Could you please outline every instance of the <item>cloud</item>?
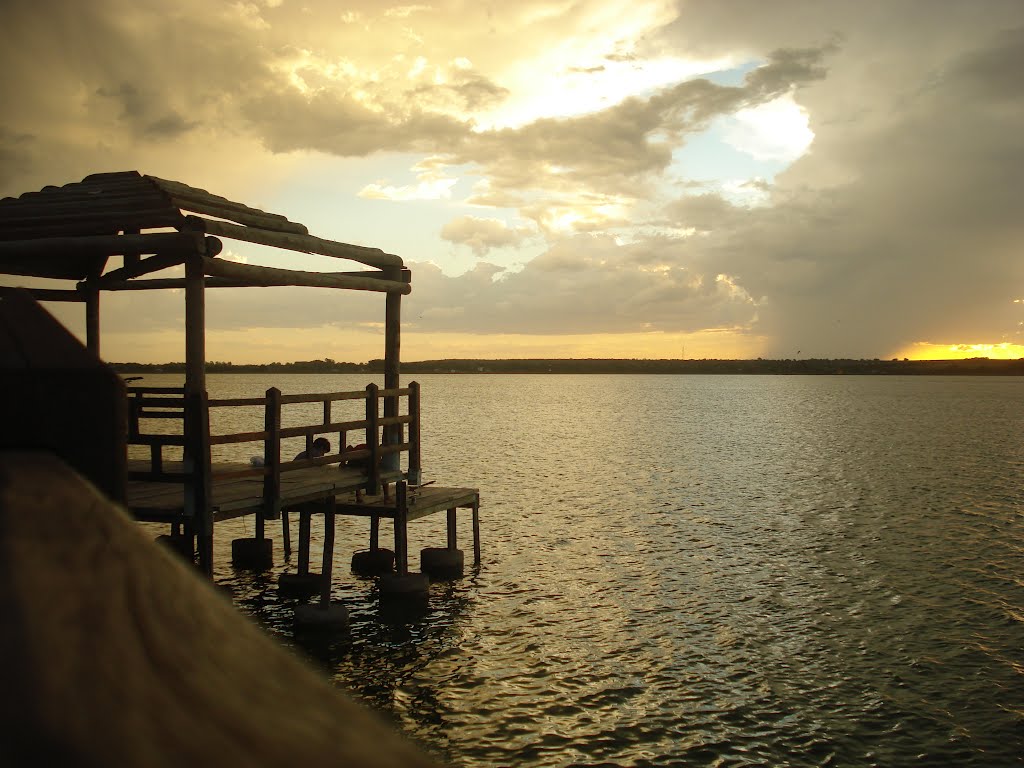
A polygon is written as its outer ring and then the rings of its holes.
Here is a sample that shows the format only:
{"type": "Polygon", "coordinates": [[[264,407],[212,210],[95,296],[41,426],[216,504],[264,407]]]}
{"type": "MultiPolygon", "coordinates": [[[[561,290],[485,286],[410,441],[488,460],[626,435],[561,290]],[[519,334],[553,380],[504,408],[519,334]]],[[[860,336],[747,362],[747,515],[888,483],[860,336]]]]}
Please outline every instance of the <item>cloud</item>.
{"type": "Polygon", "coordinates": [[[792,96],[787,95],[754,107],[742,109],[726,120],[725,141],[734,147],[758,159],[790,162],[802,156],[815,137],[808,125],[809,115],[805,109],[793,101],[792,96]]]}
{"type": "Polygon", "coordinates": [[[511,247],[520,244],[534,233],[529,228],[510,226],[503,221],[491,218],[480,218],[472,216],[462,216],[446,223],[441,230],[441,238],[449,242],[469,246],[477,256],[483,256],[492,248],[511,247]]]}
{"type": "Polygon", "coordinates": [[[451,197],[451,189],[458,180],[454,178],[439,178],[420,181],[412,185],[394,186],[386,183],[378,182],[366,185],[358,194],[363,198],[402,201],[446,199],[451,197]]]}
{"type": "MultiPolygon", "coordinates": [[[[651,192],[651,182],[663,174],[673,160],[673,152],[689,135],[705,129],[714,118],[748,108],[775,103],[798,86],[824,78],[823,60],[829,48],[775,51],[765,65],[752,71],[740,87],[720,85],[705,79],[687,80],[644,97],[632,97],[599,112],[568,118],[541,119],[522,127],[474,133],[450,156],[453,163],[476,165],[488,179],[488,195],[513,194],[528,202],[528,190],[540,190],[550,199],[538,206],[524,205],[523,212],[536,218],[540,226],[551,226],[534,212],[548,210],[559,204],[551,196],[581,211],[592,210],[595,196],[598,206],[623,205],[623,198],[646,198],[651,192]]],[[[603,216],[605,223],[617,222],[618,216],[603,216]]],[[[579,218],[590,221],[595,217],[581,213],[579,218]]],[[[478,195],[475,203],[488,199],[478,195]]]]}

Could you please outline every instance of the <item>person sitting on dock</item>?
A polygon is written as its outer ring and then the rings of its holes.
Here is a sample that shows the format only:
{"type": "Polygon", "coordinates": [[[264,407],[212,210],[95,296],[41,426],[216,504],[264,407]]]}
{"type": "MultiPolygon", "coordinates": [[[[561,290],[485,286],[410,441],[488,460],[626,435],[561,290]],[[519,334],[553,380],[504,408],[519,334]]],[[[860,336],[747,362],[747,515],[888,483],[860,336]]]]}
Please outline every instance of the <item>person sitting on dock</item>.
{"type": "Polygon", "coordinates": [[[330,442],[327,438],[319,437],[314,440],[309,451],[304,450],[295,456],[295,461],[317,458],[321,457],[329,453],[331,448],[330,442]]]}
{"type": "MultiPolygon", "coordinates": [[[[367,459],[348,459],[350,460],[340,462],[340,468],[344,468],[346,466],[351,466],[355,468],[364,469],[367,463],[367,459]]],[[[347,445],[344,452],[363,450],[368,448],[367,443],[359,443],[358,445],[347,445]]]]}

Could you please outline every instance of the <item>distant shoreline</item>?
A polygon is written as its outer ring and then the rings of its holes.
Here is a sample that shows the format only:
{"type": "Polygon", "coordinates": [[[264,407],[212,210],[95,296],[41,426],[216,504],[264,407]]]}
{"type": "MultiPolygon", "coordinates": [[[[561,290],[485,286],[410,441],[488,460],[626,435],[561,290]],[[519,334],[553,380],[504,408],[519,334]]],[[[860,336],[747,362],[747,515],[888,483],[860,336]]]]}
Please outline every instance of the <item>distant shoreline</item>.
{"type": "MultiPolygon", "coordinates": [[[[658,374],[847,375],[917,375],[1024,376],[1024,358],[1013,360],[997,360],[985,358],[972,358],[963,360],[930,360],[926,361],[865,359],[699,360],[661,359],[516,359],[498,360],[456,359],[402,362],[402,373],[488,374],[658,374]]],[[[206,369],[208,373],[287,373],[292,374],[383,373],[384,360],[372,360],[367,363],[352,363],[329,360],[314,360],[288,363],[246,364],[209,362],[206,369]]],[[[127,374],[184,373],[185,363],[146,364],[145,363],[110,363],[116,371],[127,374]]]]}

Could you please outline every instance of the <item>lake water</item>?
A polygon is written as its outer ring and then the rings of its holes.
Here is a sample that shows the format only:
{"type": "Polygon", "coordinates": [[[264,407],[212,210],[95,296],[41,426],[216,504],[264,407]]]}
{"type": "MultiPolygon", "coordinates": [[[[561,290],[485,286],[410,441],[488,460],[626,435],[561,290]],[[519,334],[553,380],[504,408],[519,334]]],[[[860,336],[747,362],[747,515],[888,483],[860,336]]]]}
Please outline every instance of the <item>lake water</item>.
{"type": "MultiPolygon", "coordinates": [[[[458,581],[432,585],[428,614],[402,618],[379,613],[373,581],[349,574],[351,551],[366,547],[367,522],[340,519],[334,597],[348,606],[353,621],[347,635],[332,640],[294,636],[293,601],[277,596],[275,576],[286,569],[277,525],[267,525],[277,547],[275,570],[262,576],[233,571],[227,560],[230,538],[252,532],[252,519],[219,526],[216,579],[233,587],[238,605],[429,749],[459,766],[1024,765],[1024,380],[1018,378],[424,375],[423,384],[423,479],[481,488],[483,564],[458,581]]],[[[272,384],[286,392],[360,389],[366,377],[221,375],[209,378],[211,397],[259,394],[272,384]]],[[[410,551],[444,544],[444,514],[410,524],[410,551]]],[[[460,543],[471,553],[468,513],[459,526],[460,543]]],[[[169,383],[173,377],[146,376],[145,384],[169,383]]]]}

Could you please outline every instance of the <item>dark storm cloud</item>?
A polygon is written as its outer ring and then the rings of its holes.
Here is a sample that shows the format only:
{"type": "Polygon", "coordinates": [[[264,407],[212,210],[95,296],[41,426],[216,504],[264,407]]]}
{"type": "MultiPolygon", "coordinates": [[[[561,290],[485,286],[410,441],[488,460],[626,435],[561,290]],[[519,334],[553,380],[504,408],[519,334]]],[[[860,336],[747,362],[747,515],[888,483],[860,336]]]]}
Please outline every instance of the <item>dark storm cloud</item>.
{"type": "Polygon", "coordinates": [[[344,156],[365,155],[378,150],[433,152],[440,146],[456,143],[466,132],[466,125],[453,118],[412,108],[400,115],[373,110],[344,93],[322,92],[306,96],[290,88],[280,87],[247,99],[240,111],[268,148],[275,153],[299,150],[316,150],[344,156]]]}
{"type": "Polygon", "coordinates": [[[170,140],[180,136],[198,125],[197,121],[188,121],[174,109],[167,109],[161,101],[160,95],[152,93],[147,94],[131,83],[124,82],[115,88],[101,87],[95,92],[99,97],[112,100],[119,104],[121,109],[119,117],[133,133],[146,139],[161,140],[170,140]]]}
{"type": "Polygon", "coordinates": [[[798,348],[806,354],[872,356],[894,353],[912,341],[1020,342],[1018,297],[1024,284],[1024,221],[1018,212],[1024,184],[1018,170],[1024,163],[1024,91],[1009,69],[1020,65],[1024,30],[997,33],[922,76],[919,86],[901,100],[888,93],[890,109],[884,119],[872,118],[872,130],[835,123],[818,129],[824,151],[813,151],[796,163],[772,195],[770,206],[748,210],[736,208],[713,196],[683,198],[666,209],[675,224],[709,230],[708,236],[681,243],[687,262],[698,272],[722,271],[731,275],[754,297],[763,297],[758,328],[777,340],[771,353],[791,357],[798,348]]]}

